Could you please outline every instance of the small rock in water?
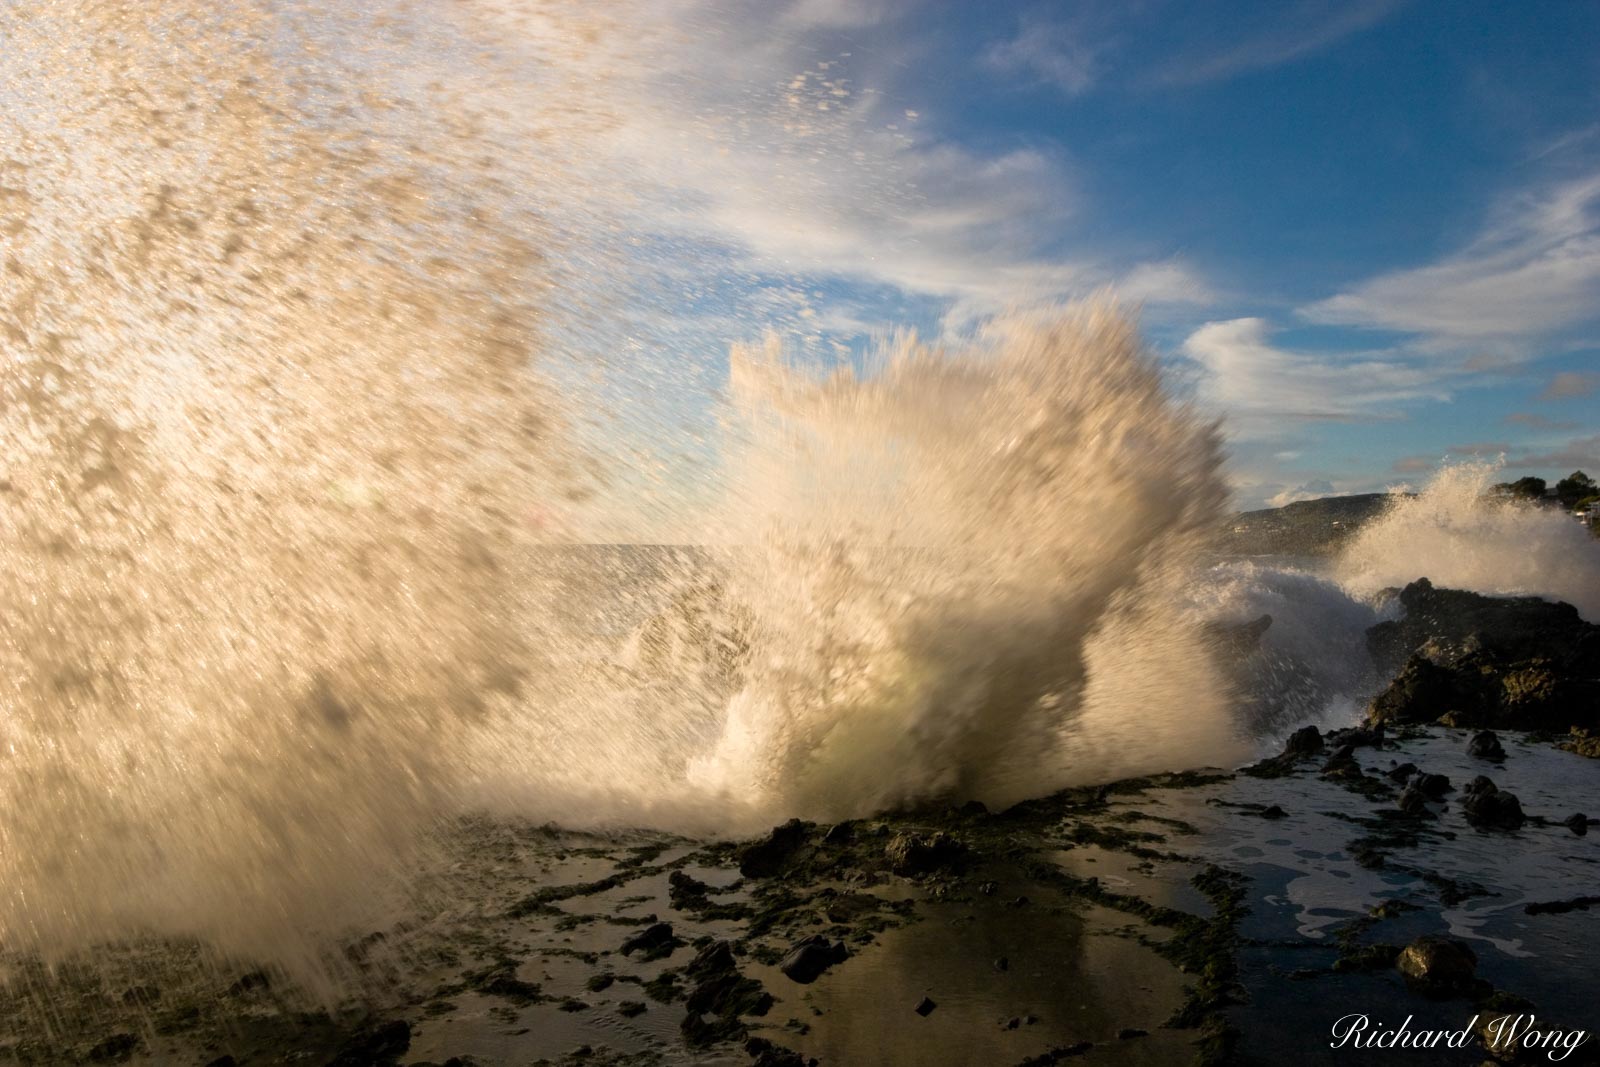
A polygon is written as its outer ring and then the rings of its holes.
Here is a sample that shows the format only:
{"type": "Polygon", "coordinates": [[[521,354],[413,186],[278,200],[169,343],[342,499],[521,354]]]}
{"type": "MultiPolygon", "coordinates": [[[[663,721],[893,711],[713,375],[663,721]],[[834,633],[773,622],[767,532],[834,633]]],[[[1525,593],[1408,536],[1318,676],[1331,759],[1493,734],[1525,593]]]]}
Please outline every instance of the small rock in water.
{"type": "Polygon", "coordinates": [[[932,1013],[937,1006],[935,1002],[925,996],[914,1006],[914,1011],[921,1016],[925,1017],[932,1013]]]}
{"type": "Polygon", "coordinates": [[[1390,779],[1398,783],[1404,783],[1411,777],[1419,773],[1419,769],[1414,763],[1406,762],[1389,770],[1385,775],[1390,779]]]}
{"type": "Polygon", "coordinates": [[[1441,799],[1452,787],[1448,778],[1443,774],[1420,773],[1411,785],[1430,799],[1441,799]]]}
{"type": "Polygon", "coordinates": [[[1519,799],[1513,794],[1495,789],[1491,785],[1491,790],[1470,795],[1463,803],[1462,809],[1468,820],[1477,826],[1510,829],[1520,828],[1525,819],[1519,799]]]}
{"type": "Polygon", "coordinates": [[[1496,733],[1489,730],[1484,730],[1475,734],[1470,740],[1467,751],[1469,755],[1478,758],[1496,761],[1503,761],[1506,757],[1506,753],[1496,733]]]}
{"type": "Polygon", "coordinates": [[[1118,1039],[1124,1040],[1141,1037],[1148,1036],[1148,1031],[1136,1028],[1126,1028],[1119,1030],[1118,1035],[1118,1039]]]}
{"type": "Polygon", "coordinates": [[[1409,785],[1402,792],[1397,803],[1400,810],[1410,815],[1419,816],[1426,816],[1432,814],[1427,807],[1427,795],[1413,785],[1409,785]]]}
{"type": "Polygon", "coordinates": [[[814,981],[834,964],[842,962],[850,955],[842,942],[831,942],[820,936],[813,936],[795,945],[779,964],[780,971],[792,980],[801,984],[808,984],[814,981]]]}
{"type": "Polygon", "coordinates": [[[1278,805],[1273,804],[1259,812],[1259,816],[1264,819],[1275,820],[1287,817],[1287,812],[1278,805]]]}
{"type": "Polygon", "coordinates": [[[1428,996],[1445,997],[1470,991],[1475,974],[1476,954],[1463,942],[1427,934],[1414,940],[1401,951],[1396,961],[1397,967],[1412,987],[1428,996]]]}
{"type": "Polygon", "coordinates": [[[674,939],[673,928],[670,923],[658,922],[622,942],[620,950],[624,956],[643,949],[648,955],[671,944],[674,939]]]}
{"type": "Polygon", "coordinates": [[[1583,813],[1575,813],[1563,822],[1571,832],[1577,835],[1582,836],[1586,835],[1588,818],[1583,813]]]}
{"type": "Polygon", "coordinates": [[[994,960],[993,966],[996,971],[1004,972],[1009,969],[1009,962],[1008,957],[1003,956],[994,960]]]}
{"type": "Polygon", "coordinates": [[[1493,793],[1498,790],[1493,781],[1485,776],[1478,775],[1465,788],[1465,796],[1470,797],[1486,793],[1493,793]]]}

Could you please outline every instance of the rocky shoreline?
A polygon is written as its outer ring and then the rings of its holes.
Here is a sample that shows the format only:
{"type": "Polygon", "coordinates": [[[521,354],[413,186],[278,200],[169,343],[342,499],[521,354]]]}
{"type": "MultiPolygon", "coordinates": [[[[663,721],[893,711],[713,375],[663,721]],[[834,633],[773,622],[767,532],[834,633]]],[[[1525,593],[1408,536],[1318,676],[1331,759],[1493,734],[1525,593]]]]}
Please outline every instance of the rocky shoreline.
{"type": "MultiPolygon", "coordinates": [[[[591,834],[480,819],[447,834],[447,860],[419,889],[414,915],[343,946],[347,999],[312,1007],[277,974],[226,961],[198,969],[193,946],[136,946],[47,975],[15,958],[0,1003],[0,1062],[385,1065],[596,1064],[1104,1064],[1348,1062],[1329,1038],[1338,1019],[1358,1012],[1390,1027],[1466,1033],[1467,1045],[1396,1050],[1402,1063],[1550,1063],[1546,1047],[1518,1047],[1496,1020],[1536,1017],[1523,1035],[1591,1028],[1600,855],[1587,813],[1600,814],[1600,766],[1592,763],[1600,631],[1564,605],[1454,593],[1420,581],[1394,593],[1401,615],[1368,633],[1374,658],[1399,670],[1357,728],[1296,731],[1282,753],[1240,770],[1166,774],[1064,792],[993,813],[972,802],[825,825],[790,821],[754,841],[703,843],[655,833],[591,834]]],[[[1595,1063],[1592,1039],[1561,1062],[1595,1063]]]]}

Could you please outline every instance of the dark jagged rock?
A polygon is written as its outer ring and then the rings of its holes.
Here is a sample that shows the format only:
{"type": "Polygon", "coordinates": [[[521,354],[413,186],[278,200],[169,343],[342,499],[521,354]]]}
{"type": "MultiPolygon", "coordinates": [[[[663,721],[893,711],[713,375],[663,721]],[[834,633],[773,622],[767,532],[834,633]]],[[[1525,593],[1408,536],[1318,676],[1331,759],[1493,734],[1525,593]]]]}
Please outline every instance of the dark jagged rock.
{"type": "Polygon", "coordinates": [[[847,959],[850,954],[842,942],[831,942],[820,936],[812,936],[794,945],[779,963],[779,970],[792,980],[801,984],[808,984],[814,981],[830,967],[847,959]]]}
{"type": "Polygon", "coordinates": [[[754,1037],[745,1042],[744,1050],[754,1061],[752,1067],[815,1067],[817,1060],[813,1058],[808,1060],[800,1054],[788,1048],[776,1045],[766,1038],[754,1037]]]}
{"type": "Polygon", "coordinates": [[[1468,652],[1481,648],[1508,659],[1552,658],[1562,662],[1600,655],[1600,647],[1591,647],[1597,628],[1583,621],[1573,605],[1531,597],[1494,597],[1458,590],[1436,588],[1424,577],[1407,585],[1397,596],[1404,613],[1400,619],[1377,624],[1367,631],[1367,645],[1379,670],[1392,670],[1432,641],[1434,649],[1468,652]]]}
{"type": "Polygon", "coordinates": [[[1397,804],[1400,810],[1410,815],[1421,816],[1427,816],[1431,814],[1427,806],[1428,796],[1413,784],[1406,787],[1398,799],[1397,804]]]}
{"type": "Polygon", "coordinates": [[[685,1001],[690,1014],[713,1014],[730,1019],[742,1016],[764,1016],[775,1001],[764,989],[758,981],[741,976],[736,970],[708,978],[692,989],[685,1001]]]}
{"type": "Polygon", "coordinates": [[[1291,734],[1289,739],[1283,745],[1283,755],[1292,755],[1297,758],[1306,755],[1315,755],[1322,750],[1322,732],[1314,726],[1302,726],[1291,734]]]}
{"type": "Polygon", "coordinates": [[[1414,763],[1406,762],[1395,767],[1384,774],[1395,783],[1405,784],[1410,777],[1419,773],[1419,769],[1414,763]]]}
{"type": "Polygon", "coordinates": [[[1497,734],[1489,730],[1483,730],[1475,734],[1469,742],[1467,751],[1469,755],[1478,758],[1496,761],[1503,761],[1507,756],[1497,734]]]}
{"type": "Polygon", "coordinates": [[[643,953],[646,960],[659,958],[670,953],[677,943],[671,923],[659,922],[647,927],[623,942],[620,948],[621,953],[625,956],[637,951],[643,953]]]}
{"type": "Polygon", "coordinates": [[[824,843],[830,845],[842,845],[850,843],[855,837],[855,829],[853,824],[849,822],[841,822],[830,827],[823,837],[824,843]]]}
{"type": "Polygon", "coordinates": [[[1308,725],[1293,732],[1286,741],[1284,749],[1279,755],[1265,759],[1245,769],[1245,773],[1256,777],[1271,778],[1280,777],[1292,772],[1299,760],[1322,753],[1325,747],[1324,738],[1315,725],[1308,725]]]}
{"type": "Polygon", "coordinates": [[[1381,748],[1387,740],[1384,724],[1379,723],[1366,727],[1353,727],[1331,732],[1328,736],[1328,741],[1344,747],[1356,748],[1365,747],[1381,748]]]}
{"type": "Polygon", "coordinates": [[[709,894],[711,887],[707,884],[680,870],[671,872],[669,879],[669,902],[672,907],[679,910],[700,910],[710,905],[709,894]]]}
{"type": "Polygon", "coordinates": [[[1472,990],[1477,958],[1471,948],[1462,941],[1429,935],[1417,938],[1400,951],[1395,965],[1412,987],[1428,996],[1445,997],[1464,994],[1472,990]]]}
{"type": "Polygon", "coordinates": [[[932,999],[925,996],[914,1006],[913,1010],[918,1014],[924,1017],[928,1016],[936,1009],[937,1005],[932,999]]]}
{"type": "Polygon", "coordinates": [[[1480,701],[1454,669],[1439,665],[1420,655],[1413,655],[1389,684],[1373,701],[1368,712],[1369,721],[1380,723],[1416,723],[1433,722],[1441,716],[1469,705],[1475,712],[1480,701]]]}
{"type": "Polygon", "coordinates": [[[1600,726],[1600,627],[1583,621],[1571,605],[1528,597],[1500,598],[1436,588],[1422,578],[1398,594],[1406,615],[1400,620],[1381,623],[1368,630],[1368,645],[1380,670],[1399,669],[1393,681],[1372,701],[1367,718],[1372,723],[1440,723],[1464,728],[1564,729],[1600,726]]]}
{"type": "Polygon", "coordinates": [[[1355,759],[1353,745],[1343,745],[1333,753],[1325,763],[1322,769],[1324,774],[1360,773],[1360,769],[1355,759]]]}
{"type": "Polygon", "coordinates": [[[1475,779],[1475,786],[1479,780],[1488,783],[1487,787],[1467,795],[1462,804],[1462,810],[1467,819],[1476,826],[1491,828],[1514,829],[1521,827],[1525,819],[1519,799],[1513,794],[1499,790],[1486,779],[1475,779]]]}
{"type": "Polygon", "coordinates": [[[701,949],[684,971],[685,975],[692,979],[701,979],[736,970],[736,963],[732,948],[731,941],[719,940],[701,949]]]}
{"type": "Polygon", "coordinates": [[[1282,819],[1287,817],[1287,813],[1280,805],[1274,804],[1262,809],[1259,813],[1259,817],[1270,820],[1282,819]]]}
{"type": "Polygon", "coordinates": [[[771,877],[782,873],[794,862],[797,853],[805,843],[811,825],[798,819],[793,820],[774,828],[766,838],[747,847],[741,855],[739,869],[744,877],[762,878],[771,877]]]}
{"type": "Polygon", "coordinates": [[[1479,774],[1464,788],[1464,796],[1470,797],[1485,793],[1493,793],[1498,789],[1493,782],[1485,776],[1479,774]]]}
{"type": "Polygon", "coordinates": [[[896,834],[885,848],[885,855],[894,873],[911,876],[923,875],[958,865],[964,857],[966,849],[959,841],[942,832],[937,832],[926,837],[909,833],[896,834]]]}
{"type": "Polygon", "coordinates": [[[1448,778],[1442,774],[1421,773],[1409,784],[1430,799],[1440,799],[1452,788],[1448,778]]]}
{"type": "Polygon", "coordinates": [[[1284,756],[1300,757],[1318,754],[1324,750],[1324,740],[1318,728],[1314,725],[1308,725],[1295,731],[1287,739],[1283,753],[1284,756]]]}
{"type": "Polygon", "coordinates": [[[1564,825],[1573,833],[1580,836],[1586,835],[1588,820],[1584,814],[1580,813],[1576,813],[1564,820],[1564,825]]]}

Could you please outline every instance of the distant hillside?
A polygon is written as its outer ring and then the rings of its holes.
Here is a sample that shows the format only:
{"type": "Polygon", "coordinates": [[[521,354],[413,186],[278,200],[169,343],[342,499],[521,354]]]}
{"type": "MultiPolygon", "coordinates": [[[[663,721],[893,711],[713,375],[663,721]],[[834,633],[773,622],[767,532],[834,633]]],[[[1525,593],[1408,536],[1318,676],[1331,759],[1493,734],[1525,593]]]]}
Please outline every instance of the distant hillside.
{"type": "Polygon", "coordinates": [[[1293,503],[1282,507],[1243,512],[1235,516],[1229,529],[1224,531],[1221,548],[1228,554],[1247,555],[1277,554],[1322,555],[1334,553],[1363,525],[1384,511],[1390,500],[1390,493],[1375,493],[1321,498],[1293,503]]]}

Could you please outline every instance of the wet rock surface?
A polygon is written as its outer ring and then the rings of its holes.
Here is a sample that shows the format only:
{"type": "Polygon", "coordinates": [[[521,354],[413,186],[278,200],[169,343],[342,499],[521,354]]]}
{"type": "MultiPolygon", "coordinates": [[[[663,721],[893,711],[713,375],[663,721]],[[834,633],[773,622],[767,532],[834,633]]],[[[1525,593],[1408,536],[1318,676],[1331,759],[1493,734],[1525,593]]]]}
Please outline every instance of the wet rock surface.
{"type": "MultiPolygon", "coordinates": [[[[1399,672],[1372,702],[1367,716],[1371,723],[1443,723],[1450,726],[1501,729],[1582,731],[1582,737],[1600,725],[1600,627],[1584,621],[1571,605],[1528,597],[1501,598],[1439,588],[1421,578],[1397,594],[1403,617],[1368,629],[1368,646],[1381,673],[1399,672]]],[[[1498,759],[1488,747],[1485,758],[1498,759]]]]}

